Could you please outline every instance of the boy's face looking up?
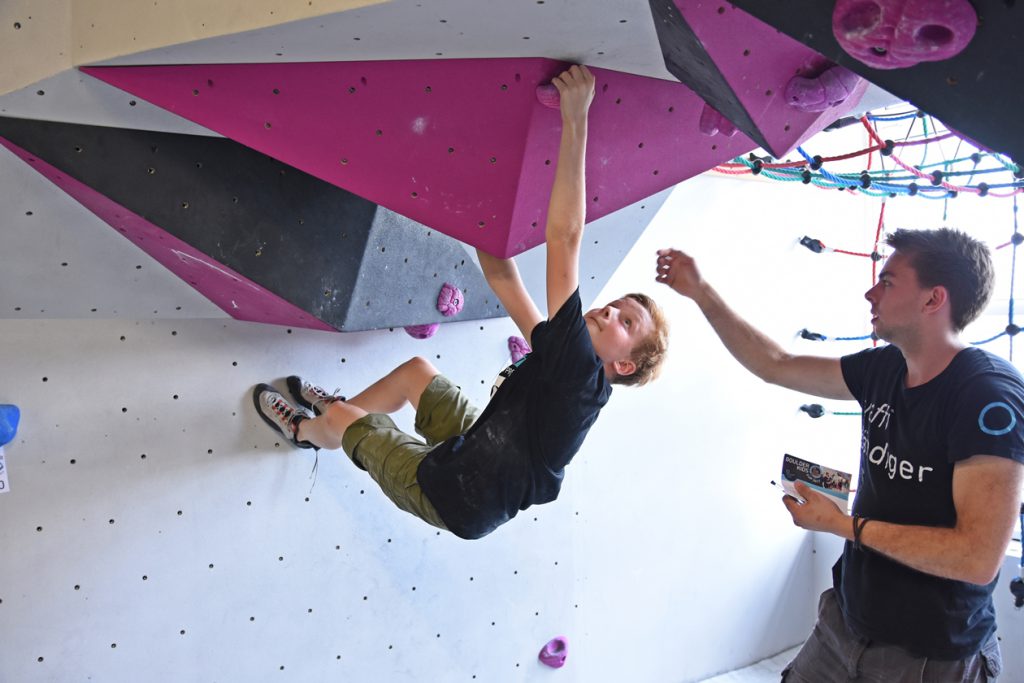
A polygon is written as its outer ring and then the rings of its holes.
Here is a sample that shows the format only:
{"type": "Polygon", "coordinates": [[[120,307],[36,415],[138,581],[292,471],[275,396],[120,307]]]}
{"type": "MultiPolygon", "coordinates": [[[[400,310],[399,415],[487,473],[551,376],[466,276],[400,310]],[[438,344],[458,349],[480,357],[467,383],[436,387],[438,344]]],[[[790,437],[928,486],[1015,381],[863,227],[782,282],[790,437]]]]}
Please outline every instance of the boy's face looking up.
{"type": "Polygon", "coordinates": [[[630,375],[636,371],[636,365],[630,358],[635,347],[653,332],[653,322],[647,309],[634,299],[626,297],[611,302],[602,308],[592,309],[584,314],[584,319],[596,353],[604,363],[606,374],[611,378],[617,375],[630,375]]]}

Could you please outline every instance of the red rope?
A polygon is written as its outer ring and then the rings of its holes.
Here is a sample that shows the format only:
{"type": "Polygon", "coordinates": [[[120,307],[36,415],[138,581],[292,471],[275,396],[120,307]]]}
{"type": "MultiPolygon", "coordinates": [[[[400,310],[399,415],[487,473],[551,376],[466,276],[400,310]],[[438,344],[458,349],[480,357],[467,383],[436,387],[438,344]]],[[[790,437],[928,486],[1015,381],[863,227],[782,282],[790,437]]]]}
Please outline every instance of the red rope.
{"type": "MultiPolygon", "coordinates": [[[[906,171],[922,179],[932,182],[934,177],[925,174],[918,169],[908,165],[901,160],[897,155],[893,154],[890,156],[894,162],[906,171]]],[[[965,192],[980,193],[977,188],[953,185],[944,181],[941,181],[937,184],[948,190],[959,192],[965,192]]],[[[876,132],[869,122],[866,116],[862,116],[860,120],[869,133],[870,137],[877,142],[881,142],[876,132]]]]}

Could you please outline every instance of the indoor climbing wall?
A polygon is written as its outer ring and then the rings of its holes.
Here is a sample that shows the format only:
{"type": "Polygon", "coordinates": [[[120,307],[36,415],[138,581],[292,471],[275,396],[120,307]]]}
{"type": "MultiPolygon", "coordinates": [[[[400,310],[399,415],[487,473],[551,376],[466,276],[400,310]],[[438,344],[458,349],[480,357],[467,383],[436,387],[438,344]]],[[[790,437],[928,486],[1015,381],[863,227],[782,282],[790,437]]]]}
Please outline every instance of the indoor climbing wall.
{"type": "MultiPolygon", "coordinates": [[[[770,481],[785,451],[853,457],[857,425],[830,404],[823,420],[808,417],[804,399],[754,382],[730,360],[690,304],[653,283],[654,250],[673,244],[695,253],[722,290],[772,334],[800,349],[819,349],[798,330],[859,331],[865,326],[866,263],[799,247],[805,233],[832,245],[869,244],[878,212],[848,194],[706,176],[673,186],[712,167],[782,177],[769,158],[744,156],[760,144],[779,157],[840,116],[857,113],[864,82],[818,112],[795,109],[786,91],[795,76],[814,79],[823,62],[811,50],[723,3],[676,3],[674,16],[660,16],[643,0],[436,0],[272,2],[136,6],[110,0],[43,7],[17,0],[0,7],[0,53],[15,73],[0,84],[0,339],[0,407],[18,406],[21,423],[4,448],[0,517],[0,680],[393,681],[695,681],[780,652],[805,638],[828,570],[812,536],[792,527],[770,481]],[[473,247],[517,256],[529,290],[544,302],[543,226],[560,120],[537,91],[568,62],[587,63],[599,77],[588,159],[588,218],[579,275],[584,306],[639,290],[657,296],[676,326],[664,380],[640,390],[618,389],[568,473],[559,501],[527,510],[480,542],[463,542],[400,512],[341,453],[294,451],[262,422],[252,408],[251,387],[296,373],[350,395],[414,354],[429,358],[481,405],[509,357],[508,338],[517,333],[481,280],[473,247]],[[538,651],[557,635],[569,642],[566,666],[556,674],[538,661],[538,651]],[[466,307],[452,319],[435,310],[438,291],[446,281],[461,287],[466,307]],[[413,339],[403,325],[444,321],[432,338],[413,339]],[[702,81],[683,69],[680,53],[705,62],[702,81]]],[[[840,352],[862,347],[864,340],[833,342],[840,352]]]]}

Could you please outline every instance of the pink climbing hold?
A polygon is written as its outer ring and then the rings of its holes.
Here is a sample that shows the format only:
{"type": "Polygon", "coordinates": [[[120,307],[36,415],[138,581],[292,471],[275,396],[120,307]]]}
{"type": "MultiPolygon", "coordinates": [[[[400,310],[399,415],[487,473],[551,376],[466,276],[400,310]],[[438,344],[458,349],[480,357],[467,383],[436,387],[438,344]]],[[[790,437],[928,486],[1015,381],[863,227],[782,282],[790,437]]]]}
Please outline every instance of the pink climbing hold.
{"type": "Polygon", "coordinates": [[[513,363],[517,362],[523,358],[533,350],[524,338],[517,336],[510,336],[508,339],[508,348],[510,353],[511,359],[513,363]]]}
{"type": "Polygon", "coordinates": [[[727,119],[709,104],[704,103],[699,122],[699,128],[702,134],[709,136],[720,134],[727,137],[732,137],[737,131],[736,127],[727,119]]]}
{"type": "Polygon", "coordinates": [[[835,5],[832,20],[833,32],[842,49],[866,65],[879,69],[893,69],[909,67],[925,61],[938,61],[950,58],[961,52],[973,38],[978,24],[977,14],[968,0],[838,0],[835,5]]]}
{"type": "Polygon", "coordinates": [[[560,95],[557,87],[551,84],[543,84],[536,87],[536,95],[539,102],[546,107],[557,110],[560,110],[560,95]]]}
{"type": "Polygon", "coordinates": [[[538,656],[539,660],[544,664],[553,668],[559,668],[563,666],[566,660],[568,647],[567,640],[564,636],[558,636],[549,641],[541,650],[538,656]]]}
{"type": "Polygon", "coordinates": [[[428,323],[430,324],[410,325],[404,327],[405,331],[411,336],[417,339],[426,339],[434,335],[438,329],[440,325],[439,323],[428,323]]]}
{"type": "Polygon", "coordinates": [[[445,316],[448,317],[454,316],[462,310],[464,302],[463,294],[459,288],[449,283],[444,283],[438,297],[437,304],[437,310],[445,316]]]}
{"type": "Polygon", "coordinates": [[[829,68],[816,77],[810,78],[795,76],[788,82],[785,92],[786,101],[795,109],[806,112],[820,112],[843,103],[852,93],[861,80],[859,76],[841,66],[836,65],[829,68]]]}

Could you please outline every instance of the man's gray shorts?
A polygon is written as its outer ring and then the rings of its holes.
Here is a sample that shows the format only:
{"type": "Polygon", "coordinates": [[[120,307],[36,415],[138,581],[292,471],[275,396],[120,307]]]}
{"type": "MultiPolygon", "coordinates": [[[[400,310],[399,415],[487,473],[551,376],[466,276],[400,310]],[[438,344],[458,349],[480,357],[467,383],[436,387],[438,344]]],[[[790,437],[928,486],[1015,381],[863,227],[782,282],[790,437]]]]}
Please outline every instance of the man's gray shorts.
{"type": "Polygon", "coordinates": [[[977,654],[962,660],[940,660],[916,657],[901,647],[874,642],[857,636],[845,624],[834,590],[830,588],[823,593],[819,601],[818,619],[813,631],[798,654],[782,673],[784,683],[922,683],[979,683],[995,680],[1001,669],[1001,656],[997,639],[994,633],[977,654]]]}

